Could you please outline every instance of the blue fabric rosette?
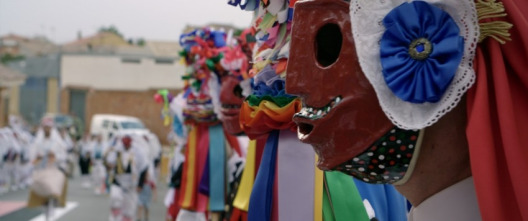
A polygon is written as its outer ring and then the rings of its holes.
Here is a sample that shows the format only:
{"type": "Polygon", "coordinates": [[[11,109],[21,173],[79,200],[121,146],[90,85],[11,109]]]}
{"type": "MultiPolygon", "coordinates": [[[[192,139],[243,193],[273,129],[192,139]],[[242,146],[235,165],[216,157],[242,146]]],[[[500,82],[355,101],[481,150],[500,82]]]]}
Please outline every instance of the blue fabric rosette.
{"type": "Polygon", "coordinates": [[[464,48],[464,40],[457,25],[451,16],[439,8],[423,1],[416,1],[409,3],[404,3],[390,11],[382,21],[386,29],[380,41],[380,57],[385,81],[393,93],[402,100],[413,103],[438,102],[453,79],[463,56],[464,48]]]}

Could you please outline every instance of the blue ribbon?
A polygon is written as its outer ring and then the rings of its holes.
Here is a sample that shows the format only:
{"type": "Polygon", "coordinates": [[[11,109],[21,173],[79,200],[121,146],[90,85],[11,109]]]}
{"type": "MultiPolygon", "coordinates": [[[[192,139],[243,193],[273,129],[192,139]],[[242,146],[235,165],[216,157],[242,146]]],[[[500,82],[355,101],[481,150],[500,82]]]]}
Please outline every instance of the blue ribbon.
{"type": "MultiPolygon", "coordinates": [[[[409,3],[405,3],[395,8],[382,20],[386,29],[380,41],[380,57],[385,81],[393,93],[402,100],[413,103],[438,102],[442,97],[452,80],[461,61],[464,50],[464,39],[460,35],[459,27],[449,14],[437,7],[422,1],[416,1],[409,3]],[[432,50],[425,59],[414,59],[409,52],[412,42],[423,37],[432,44],[432,50]]],[[[423,52],[423,44],[415,48],[419,52],[423,52]]]]}
{"type": "Polygon", "coordinates": [[[191,32],[182,34],[180,36],[179,42],[182,47],[187,51],[190,51],[190,49],[192,46],[197,44],[194,40],[195,36],[198,34],[198,30],[196,29],[191,32]]]}
{"type": "Polygon", "coordinates": [[[208,151],[206,162],[205,166],[203,170],[202,176],[201,176],[198,188],[198,192],[203,194],[207,196],[210,196],[210,181],[211,183],[210,176],[210,168],[209,170],[210,164],[210,152],[208,151]]]}
{"type": "Polygon", "coordinates": [[[248,220],[255,221],[270,221],[271,217],[273,198],[273,187],[275,176],[275,172],[277,156],[277,151],[279,134],[279,130],[275,130],[270,133],[266,142],[259,169],[256,177],[251,195],[248,212],[248,220]]]}
{"type": "Polygon", "coordinates": [[[178,117],[176,116],[174,116],[173,119],[173,130],[179,137],[183,137],[184,135],[183,127],[184,127],[182,123],[178,117]]]}
{"type": "Polygon", "coordinates": [[[371,205],[375,212],[376,217],[378,220],[393,221],[407,221],[407,215],[406,200],[400,193],[395,190],[394,186],[387,184],[371,184],[363,182],[354,178],[353,179],[362,199],[367,199],[371,205]]]}
{"type": "Polygon", "coordinates": [[[236,7],[237,6],[240,4],[241,0],[231,0],[227,2],[229,3],[228,4],[236,7]]]}
{"type": "Polygon", "coordinates": [[[283,97],[293,98],[296,97],[286,93],[285,88],[285,81],[281,79],[275,81],[268,86],[265,82],[259,82],[253,89],[253,95],[258,96],[264,96],[283,97]]]}
{"type": "Polygon", "coordinates": [[[216,47],[219,48],[226,46],[225,37],[226,39],[226,33],[221,31],[214,31],[212,32],[211,32],[210,36],[213,40],[216,47]]]}
{"type": "Polygon", "coordinates": [[[250,11],[254,11],[258,8],[259,4],[260,1],[258,0],[246,0],[246,3],[244,4],[240,4],[240,8],[243,10],[250,11]]]}
{"type": "Polygon", "coordinates": [[[292,8],[288,8],[288,22],[292,22],[293,18],[294,9],[292,8]]]}
{"type": "Polygon", "coordinates": [[[223,129],[221,124],[217,124],[217,125],[209,127],[210,146],[209,147],[209,163],[210,181],[209,185],[210,193],[210,200],[209,205],[211,211],[224,211],[225,201],[225,196],[224,192],[225,188],[225,166],[226,162],[225,145],[223,129]]]}

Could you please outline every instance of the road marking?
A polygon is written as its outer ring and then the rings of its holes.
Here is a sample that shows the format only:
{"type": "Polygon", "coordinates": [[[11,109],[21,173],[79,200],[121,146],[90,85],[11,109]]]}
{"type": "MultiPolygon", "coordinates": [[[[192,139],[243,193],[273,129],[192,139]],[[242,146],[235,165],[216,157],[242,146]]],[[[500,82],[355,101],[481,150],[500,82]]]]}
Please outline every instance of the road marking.
{"type": "Polygon", "coordinates": [[[9,201],[10,202],[4,201],[0,201],[0,217],[23,208],[27,205],[26,204],[25,202],[9,201]]]}
{"type": "MultiPolygon", "coordinates": [[[[55,208],[53,213],[53,217],[51,217],[50,221],[54,221],[58,219],[64,215],[78,206],[78,202],[67,202],[65,207],[63,208],[55,208]]],[[[42,214],[30,220],[31,221],[46,221],[46,218],[44,214],[42,214]]]]}

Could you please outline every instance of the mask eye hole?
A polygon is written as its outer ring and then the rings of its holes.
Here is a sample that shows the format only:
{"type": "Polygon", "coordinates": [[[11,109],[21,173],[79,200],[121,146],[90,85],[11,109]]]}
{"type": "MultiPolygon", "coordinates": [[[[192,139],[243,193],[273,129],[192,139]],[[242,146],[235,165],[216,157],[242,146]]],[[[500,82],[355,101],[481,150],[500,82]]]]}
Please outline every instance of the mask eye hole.
{"type": "Polygon", "coordinates": [[[244,96],[242,94],[243,90],[241,86],[238,83],[234,88],[233,92],[235,96],[239,97],[240,98],[244,98],[244,96]]]}
{"type": "Polygon", "coordinates": [[[340,28],[337,24],[329,23],[321,27],[317,33],[315,40],[315,47],[316,58],[319,65],[323,67],[327,67],[331,65],[336,62],[339,56],[342,44],[342,34],[340,28]]]}

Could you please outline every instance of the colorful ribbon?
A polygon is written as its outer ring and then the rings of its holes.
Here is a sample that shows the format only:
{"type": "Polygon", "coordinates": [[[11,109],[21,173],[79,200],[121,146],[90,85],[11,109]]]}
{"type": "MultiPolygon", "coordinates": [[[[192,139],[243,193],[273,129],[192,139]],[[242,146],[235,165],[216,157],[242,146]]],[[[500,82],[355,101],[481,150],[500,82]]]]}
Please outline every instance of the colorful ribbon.
{"type": "Polygon", "coordinates": [[[250,106],[246,101],[242,105],[240,115],[240,123],[242,128],[251,140],[264,136],[273,130],[295,129],[296,127],[295,123],[291,121],[294,114],[300,111],[302,104],[299,99],[296,99],[282,108],[272,102],[264,100],[257,106],[250,106]]]}
{"type": "Polygon", "coordinates": [[[243,211],[248,211],[249,201],[254,181],[256,169],[255,167],[256,147],[256,140],[250,140],[247,154],[246,161],[239,188],[233,204],[233,206],[243,211]]]}
{"type": "Polygon", "coordinates": [[[406,199],[398,192],[396,190],[393,185],[387,184],[369,184],[354,178],[352,178],[363,200],[368,200],[372,207],[375,213],[375,217],[379,220],[390,221],[407,221],[407,216],[406,199]]]}
{"type": "Polygon", "coordinates": [[[324,171],[325,179],[325,184],[324,199],[323,212],[324,220],[327,221],[349,220],[360,221],[370,221],[360,195],[352,179],[348,175],[335,171],[324,171]]]}
{"type": "Polygon", "coordinates": [[[248,220],[255,221],[270,221],[272,216],[273,198],[273,190],[275,175],[277,153],[279,130],[275,130],[270,133],[265,146],[264,151],[259,169],[253,188],[251,195],[248,214],[248,220]]]}
{"type": "MultiPolygon", "coordinates": [[[[209,125],[201,124],[197,127],[199,127],[199,133],[197,149],[197,167],[198,171],[197,178],[202,177],[205,170],[206,163],[209,146],[209,133],[208,129],[209,125]]],[[[208,198],[205,194],[197,193],[196,211],[200,212],[204,212],[207,210],[208,202],[208,198]]]]}
{"type": "Polygon", "coordinates": [[[315,166],[314,162],[315,158],[315,154],[310,145],[302,143],[299,140],[296,133],[286,130],[280,131],[278,150],[278,200],[279,210],[278,216],[279,220],[314,220],[314,213],[312,211],[314,207],[314,192],[315,166]]]}
{"type": "Polygon", "coordinates": [[[211,211],[224,211],[225,203],[225,194],[224,190],[226,185],[225,184],[225,167],[226,159],[224,134],[222,126],[219,124],[214,126],[209,127],[209,159],[210,183],[209,187],[210,191],[210,198],[209,207],[211,211]]]}
{"type": "MultiPolygon", "coordinates": [[[[313,221],[323,221],[323,196],[324,190],[323,192],[324,186],[323,184],[324,180],[324,172],[315,166],[314,171],[314,206],[313,211],[314,217],[313,221]]],[[[316,165],[318,161],[318,157],[316,154],[315,157],[314,165],[316,165]]]]}
{"type": "Polygon", "coordinates": [[[199,193],[209,196],[210,194],[210,152],[208,152],[205,165],[204,170],[200,179],[199,186],[199,190],[198,188],[199,193]]]}
{"type": "Polygon", "coordinates": [[[204,172],[209,144],[209,139],[208,130],[206,125],[193,125],[189,134],[186,153],[185,152],[186,160],[183,166],[182,182],[181,189],[185,192],[180,195],[179,203],[181,208],[194,211],[202,212],[206,211],[208,199],[207,196],[198,192],[199,182],[204,172]]]}
{"type": "Polygon", "coordinates": [[[231,148],[240,156],[243,157],[245,157],[242,152],[239,141],[238,140],[236,136],[229,134],[225,131],[224,132],[224,133],[226,140],[231,148]]]}
{"type": "Polygon", "coordinates": [[[195,177],[196,171],[196,156],[197,136],[198,130],[197,126],[192,126],[190,131],[188,137],[187,147],[185,153],[185,159],[183,166],[182,182],[181,186],[181,190],[183,190],[183,194],[180,195],[179,203],[181,208],[186,209],[192,209],[195,201],[195,197],[193,193],[195,192],[196,181],[195,177]]]}

